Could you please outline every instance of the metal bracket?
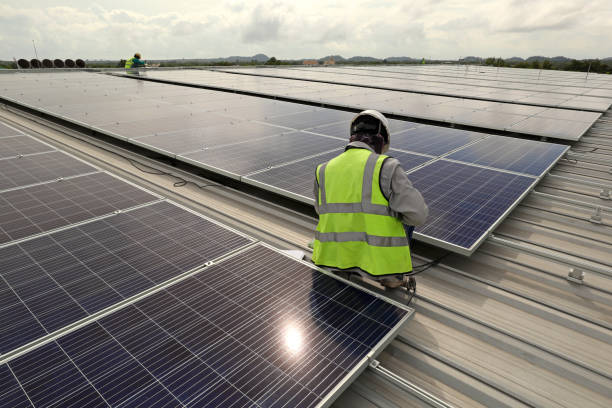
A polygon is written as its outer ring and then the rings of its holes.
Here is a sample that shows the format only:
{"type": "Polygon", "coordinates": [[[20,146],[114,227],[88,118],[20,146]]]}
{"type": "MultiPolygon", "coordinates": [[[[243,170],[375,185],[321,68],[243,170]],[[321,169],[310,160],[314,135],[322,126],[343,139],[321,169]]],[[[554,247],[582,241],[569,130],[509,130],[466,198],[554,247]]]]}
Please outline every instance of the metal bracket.
{"type": "Polygon", "coordinates": [[[589,220],[591,222],[597,224],[601,224],[603,223],[602,218],[602,211],[601,207],[597,207],[594,214],[593,214],[589,220]]]}
{"type": "Polygon", "coordinates": [[[214,265],[214,261],[209,261],[205,263],[204,266],[209,267],[213,265],[214,265]]]}
{"type": "Polygon", "coordinates": [[[609,188],[605,188],[601,190],[600,193],[599,197],[602,199],[608,200],[612,199],[611,197],[611,193],[609,188]]]}
{"type": "Polygon", "coordinates": [[[371,359],[369,366],[372,368],[377,368],[380,364],[380,362],[379,361],[375,359],[371,359]]]}
{"type": "Polygon", "coordinates": [[[584,282],[585,273],[583,270],[576,268],[570,268],[570,270],[567,276],[567,280],[574,283],[579,284],[583,284],[584,282]]]}

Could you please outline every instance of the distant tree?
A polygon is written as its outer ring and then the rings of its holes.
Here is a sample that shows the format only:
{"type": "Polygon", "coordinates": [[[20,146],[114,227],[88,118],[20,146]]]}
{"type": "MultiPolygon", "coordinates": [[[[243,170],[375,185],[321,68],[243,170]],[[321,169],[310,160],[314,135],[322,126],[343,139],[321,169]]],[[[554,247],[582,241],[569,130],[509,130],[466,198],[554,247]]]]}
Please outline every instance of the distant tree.
{"type": "Polygon", "coordinates": [[[489,65],[491,66],[496,65],[495,63],[496,59],[494,57],[490,57],[485,60],[485,65],[489,65]]]}
{"type": "Polygon", "coordinates": [[[513,66],[516,68],[529,68],[529,64],[525,61],[520,61],[522,62],[519,62],[515,65],[513,66]]]}
{"type": "Polygon", "coordinates": [[[498,58],[495,62],[495,66],[502,67],[506,66],[507,65],[505,61],[501,58],[498,58]]]}
{"type": "Polygon", "coordinates": [[[540,62],[537,60],[533,60],[531,63],[531,68],[536,69],[540,69],[541,67],[540,62]]]}
{"type": "Polygon", "coordinates": [[[264,64],[267,65],[279,65],[279,61],[274,57],[272,57],[264,64]]]}
{"type": "Polygon", "coordinates": [[[124,59],[122,59],[118,62],[117,67],[123,68],[125,66],[126,60],[124,59]]]}
{"type": "Polygon", "coordinates": [[[542,69],[548,70],[552,69],[552,62],[551,64],[550,60],[544,60],[542,64],[542,69]]]}

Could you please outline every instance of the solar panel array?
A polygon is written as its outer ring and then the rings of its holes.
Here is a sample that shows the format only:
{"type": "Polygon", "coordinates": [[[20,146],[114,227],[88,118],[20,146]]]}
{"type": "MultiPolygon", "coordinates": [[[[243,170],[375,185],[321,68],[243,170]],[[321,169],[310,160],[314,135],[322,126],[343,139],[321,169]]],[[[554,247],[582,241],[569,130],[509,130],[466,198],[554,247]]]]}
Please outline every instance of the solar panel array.
{"type": "MultiPolygon", "coordinates": [[[[88,165],[61,151],[63,168],[85,166],[82,173],[59,180],[51,178],[34,184],[12,173],[14,187],[0,192],[0,260],[0,407],[57,406],[68,407],[101,406],[208,406],[303,407],[328,406],[341,391],[394,336],[412,314],[409,308],[385,300],[291,258],[211,220],[88,165]]],[[[27,153],[21,158],[45,156],[38,153],[27,153]]],[[[26,174],[32,170],[23,163],[20,170],[26,174]]]]}
{"type": "MultiPolygon", "coordinates": [[[[21,89],[20,99],[41,105],[52,114],[76,121],[88,121],[84,125],[132,143],[205,169],[308,203],[312,203],[312,185],[315,167],[340,152],[347,140],[349,123],[352,113],[242,95],[84,73],[70,75],[22,76],[20,85],[12,85],[14,92],[21,89]],[[44,77],[50,89],[39,86],[44,77]],[[89,98],[95,98],[94,104],[82,103],[89,98]],[[59,98],[54,90],[60,89],[64,98],[59,98]]],[[[495,136],[463,130],[416,124],[412,122],[391,120],[392,147],[388,154],[398,159],[405,171],[419,170],[419,175],[431,171],[434,178],[436,169],[429,166],[442,158],[467,164],[477,173],[483,165],[493,170],[522,174],[531,177],[533,182],[524,188],[525,194],[566,150],[565,146],[495,136]]],[[[498,224],[506,213],[502,214],[469,243],[448,241],[440,230],[424,226],[417,230],[417,237],[463,254],[471,254],[486,237],[490,228],[498,224]]],[[[446,198],[457,212],[461,211],[461,203],[472,198],[459,196],[446,198]]],[[[508,208],[515,206],[524,194],[520,194],[515,199],[502,203],[508,208]]],[[[508,187],[498,180],[498,188],[502,190],[508,187]]],[[[518,111],[529,107],[512,105],[518,111]]],[[[467,218],[467,224],[476,222],[475,218],[467,218]]],[[[572,111],[578,116],[584,112],[572,111]]]]}
{"type": "Polygon", "coordinates": [[[275,97],[284,97],[299,101],[355,109],[376,109],[386,114],[391,114],[411,118],[416,118],[504,131],[569,140],[578,140],[592,125],[601,116],[601,112],[582,112],[578,115],[573,114],[575,110],[535,106],[520,105],[508,103],[435,95],[427,95],[400,91],[366,88],[356,86],[304,81],[303,80],[232,74],[224,72],[200,70],[150,71],[146,77],[175,84],[192,84],[233,91],[237,90],[275,97]]]}
{"type": "Polygon", "coordinates": [[[498,102],[508,102],[547,107],[553,107],[604,112],[612,105],[612,90],[608,98],[597,95],[592,96],[587,94],[593,89],[560,87],[538,85],[529,88],[517,89],[515,84],[501,82],[487,83],[483,81],[476,83],[461,77],[450,78],[442,77],[417,77],[410,75],[408,71],[400,74],[359,69],[334,67],[332,68],[262,68],[218,69],[222,72],[269,76],[281,78],[317,81],[364,87],[377,88],[456,97],[461,97],[498,102]]]}

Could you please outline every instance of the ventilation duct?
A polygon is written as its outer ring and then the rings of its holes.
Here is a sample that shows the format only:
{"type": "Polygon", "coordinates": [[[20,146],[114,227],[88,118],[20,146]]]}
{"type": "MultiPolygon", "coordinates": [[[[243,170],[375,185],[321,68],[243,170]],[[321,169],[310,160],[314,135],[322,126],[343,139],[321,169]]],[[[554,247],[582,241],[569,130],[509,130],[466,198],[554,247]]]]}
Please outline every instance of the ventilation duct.
{"type": "Polygon", "coordinates": [[[74,60],[70,59],[66,59],[65,62],[65,66],[68,68],[75,68],[76,65],[74,60]]]}
{"type": "Polygon", "coordinates": [[[19,59],[17,62],[18,67],[22,69],[27,69],[31,68],[30,62],[28,60],[24,59],[19,59]]]}
{"type": "Polygon", "coordinates": [[[49,59],[44,59],[43,58],[42,63],[43,68],[53,68],[53,62],[49,59]]]}
{"type": "Polygon", "coordinates": [[[30,62],[31,68],[41,68],[42,66],[42,64],[40,60],[36,59],[31,59],[30,62]]]}
{"type": "Polygon", "coordinates": [[[75,63],[78,68],[85,68],[85,62],[81,59],[76,59],[75,63]]]}
{"type": "Polygon", "coordinates": [[[54,67],[57,68],[64,68],[65,65],[63,60],[59,59],[55,59],[53,62],[54,67]]]}

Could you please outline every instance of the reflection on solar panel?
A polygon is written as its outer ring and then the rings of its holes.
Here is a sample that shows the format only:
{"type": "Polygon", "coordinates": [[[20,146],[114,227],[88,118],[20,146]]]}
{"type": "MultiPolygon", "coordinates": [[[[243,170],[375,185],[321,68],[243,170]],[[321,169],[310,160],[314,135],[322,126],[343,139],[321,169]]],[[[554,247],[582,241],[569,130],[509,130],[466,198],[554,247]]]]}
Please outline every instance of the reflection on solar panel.
{"type": "Polygon", "coordinates": [[[540,176],[567,150],[569,146],[555,144],[493,136],[487,138],[451,154],[447,158],[455,160],[528,174],[535,176],[540,176]]]}
{"type": "Polygon", "coordinates": [[[74,176],[75,175],[96,171],[96,169],[78,160],[59,151],[39,154],[17,158],[12,158],[0,160],[0,173],[3,176],[0,180],[0,191],[12,188],[53,180],[58,178],[74,176]]]}
{"type": "Polygon", "coordinates": [[[355,115],[354,113],[337,110],[327,109],[319,109],[321,110],[311,111],[275,117],[268,117],[265,122],[280,126],[283,126],[295,129],[300,130],[334,122],[342,122],[346,128],[349,122],[355,115]]]}
{"type": "Polygon", "coordinates": [[[486,169],[448,161],[441,159],[410,173],[409,177],[413,184],[423,195],[430,211],[427,222],[416,230],[421,238],[440,246],[445,246],[458,252],[471,253],[502,218],[529,190],[536,182],[535,178],[486,169]]]}
{"type": "Polygon", "coordinates": [[[140,189],[104,173],[100,172],[55,182],[46,183],[0,193],[0,244],[89,219],[159,199],[140,189]]]}
{"type": "Polygon", "coordinates": [[[36,153],[47,152],[55,150],[54,148],[38,141],[30,137],[22,135],[24,136],[5,137],[0,140],[0,158],[16,157],[16,156],[36,153]]]}
{"type": "Polygon", "coordinates": [[[250,240],[208,220],[167,202],[160,202],[144,207],[2,248],[0,254],[3,264],[0,274],[5,287],[1,289],[4,306],[0,324],[0,353],[4,353],[54,331],[117,302],[202,265],[209,261],[247,244],[250,240]]]}
{"type": "Polygon", "coordinates": [[[270,137],[263,139],[215,148],[195,153],[187,154],[182,157],[197,164],[230,175],[244,175],[276,165],[321,153],[344,146],[345,142],[334,138],[319,136],[303,132],[296,132],[270,137]]]}
{"type": "Polygon", "coordinates": [[[113,406],[153,406],[312,407],[333,401],[343,383],[367,364],[367,356],[374,356],[411,315],[409,310],[357,289],[265,247],[257,246],[209,268],[165,289],[12,360],[0,367],[0,395],[14,406],[20,401],[32,400],[33,405],[90,406],[107,404],[113,406]]]}
{"type": "Polygon", "coordinates": [[[280,134],[289,132],[288,130],[273,126],[259,123],[249,122],[238,122],[238,123],[218,125],[213,123],[209,126],[200,128],[184,130],[151,136],[146,136],[132,141],[135,143],[147,147],[151,147],[175,154],[179,154],[197,151],[230,144],[250,141],[264,137],[280,134]]]}
{"type": "Polygon", "coordinates": [[[394,148],[435,156],[439,156],[484,137],[486,135],[473,132],[448,128],[443,128],[431,126],[422,126],[391,137],[391,143],[394,148]]]}

